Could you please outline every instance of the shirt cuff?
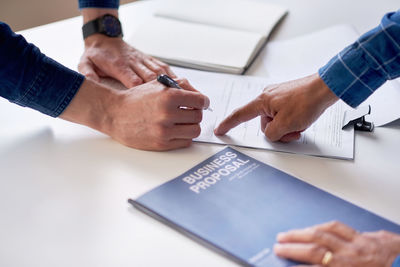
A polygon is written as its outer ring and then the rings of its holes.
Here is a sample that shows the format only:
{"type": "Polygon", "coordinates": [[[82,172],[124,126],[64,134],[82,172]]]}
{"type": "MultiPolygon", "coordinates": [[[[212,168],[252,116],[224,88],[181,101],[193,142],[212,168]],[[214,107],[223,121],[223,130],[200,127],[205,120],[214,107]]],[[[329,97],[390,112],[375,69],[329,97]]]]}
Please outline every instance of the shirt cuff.
{"type": "Polygon", "coordinates": [[[22,97],[15,102],[20,105],[32,108],[50,116],[55,117],[59,116],[61,114],[71,101],[84,81],[84,76],[72,70],[45,56],[42,58],[42,62],[40,69],[31,86],[27,90],[22,97]]]}
{"type": "Polygon", "coordinates": [[[319,69],[319,75],[328,87],[340,98],[345,102],[352,107],[356,107],[366,99],[379,87],[387,80],[384,74],[371,64],[372,59],[363,50],[358,48],[358,42],[345,49],[329,61],[326,65],[319,69]]]}
{"type": "Polygon", "coordinates": [[[395,260],[392,265],[392,267],[400,267],[400,254],[395,260]]]}
{"type": "Polygon", "coordinates": [[[79,0],[79,9],[88,8],[109,8],[118,9],[119,7],[119,0],[79,0]]]}
{"type": "Polygon", "coordinates": [[[393,13],[389,13],[384,16],[380,25],[364,34],[354,43],[346,48],[319,70],[319,74],[321,78],[336,95],[352,107],[356,107],[366,99],[378,88],[388,80],[394,79],[400,76],[400,39],[399,35],[400,31],[400,11],[393,13]]]}

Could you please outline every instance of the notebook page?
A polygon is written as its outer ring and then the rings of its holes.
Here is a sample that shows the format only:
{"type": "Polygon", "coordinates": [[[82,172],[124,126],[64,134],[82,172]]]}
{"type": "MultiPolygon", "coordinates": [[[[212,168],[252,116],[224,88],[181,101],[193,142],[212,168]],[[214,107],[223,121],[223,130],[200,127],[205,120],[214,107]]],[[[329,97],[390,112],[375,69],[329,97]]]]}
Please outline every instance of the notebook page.
{"type": "Polygon", "coordinates": [[[303,133],[300,140],[285,144],[278,142],[271,142],[266,139],[260,128],[260,119],[256,118],[240,125],[230,131],[226,136],[218,137],[214,135],[213,131],[219,123],[235,109],[245,104],[260,94],[267,85],[274,82],[267,79],[254,77],[212,73],[177,68],[173,69],[178,76],[187,78],[194,87],[206,95],[210,98],[210,106],[214,112],[203,111],[203,120],[201,124],[201,135],[195,141],[202,142],[234,145],[285,152],[300,154],[347,159],[353,159],[354,155],[354,128],[342,130],[343,112],[348,108],[344,103],[340,101],[325,111],[321,117],[303,133]]]}
{"type": "Polygon", "coordinates": [[[275,25],[287,11],[286,8],[273,4],[251,0],[165,0],[160,3],[160,7],[156,10],[155,15],[158,16],[171,18],[179,20],[234,29],[251,32],[256,32],[267,37],[275,25]]]}
{"type": "Polygon", "coordinates": [[[217,65],[233,67],[240,69],[245,67],[254,50],[262,39],[262,35],[255,33],[251,33],[227,29],[223,29],[199,24],[188,23],[159,17],[151,17],[149,20],[145,21],[139,29],[129,38],[128,42],[140,50],[144,52],[169,62],[175,63],[180,61],[205,65],[217,66],[217,65]]]}

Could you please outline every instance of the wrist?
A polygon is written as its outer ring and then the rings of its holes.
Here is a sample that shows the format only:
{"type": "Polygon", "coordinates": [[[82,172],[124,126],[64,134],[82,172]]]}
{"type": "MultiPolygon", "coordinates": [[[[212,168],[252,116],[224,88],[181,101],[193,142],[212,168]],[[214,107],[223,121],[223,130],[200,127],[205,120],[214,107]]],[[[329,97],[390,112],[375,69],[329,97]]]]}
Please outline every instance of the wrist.
{"type": "Polygon", "coordinates": [[[325,108],[329,107],[330,106],[340,99],[333,93],[333,92],[320,77],[318,74],[314,74],[312,83],[315,85],[316,90],[315,92],[321,104],[323,104],[325,108]]]}
{"type": "Polygon", "coordinates": [[[103,34],[97,33],[87,37],[84,41],[85,48],[92,47],[100,47],[103,43],[113,41],[111,42],[116,42],[122,40],[122,37],[114,38],[116,37],[109,37],[103,34]]]}
{"type": "Polygon", "coordinates": [[[118,18],[118,9],[104,8],[84,8],[83,10],[82,8],[83,24],[98,18],[106,14],[110,14],[118,18]]]}
{"type": "Polygon", "coordinates": [[[83,35],[85,42],[86,47],[91,45],[92,43],[96,43],[100,40],[111,39],[117,39],[122,40],[123,33],[121,24],[118,18],[118,10],[116,9],[90,8],[82,10],[83,20],[84,20],[82,28],[83,35]]]}
{"type": "Polygon", "coordinates": [[[60,116],[60,118],[73,122],[84,125],[107,134],[111,119],[108,111],[113,102],[116,98],[116,91],[93,81],[85,79],[77,93],[68,106],[60,116]]]}

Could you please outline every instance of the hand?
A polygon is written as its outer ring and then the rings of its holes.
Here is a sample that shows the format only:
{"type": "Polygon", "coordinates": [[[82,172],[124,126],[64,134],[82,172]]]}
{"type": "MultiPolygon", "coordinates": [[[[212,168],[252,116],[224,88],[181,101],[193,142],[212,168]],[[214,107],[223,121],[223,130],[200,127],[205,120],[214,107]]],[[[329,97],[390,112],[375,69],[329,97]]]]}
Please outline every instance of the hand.
{"type": "MultiPolygon", "coordinates": [[[[93,34],[85,39],[85,50],[78,66],[78,70],[87,77],[95,81],[100,82],[100,77],[107,78],[112,78],[122,83],[127,89],[155,79],[160,74],[167,74],[172,77],[176,77],[168,65],[137,50],[125,42],[120,38],[111,38],[101,34],[93,34]]],[[[118,10],[106,8],[82,8],[83,24],[109,13],[118,18],[118,10]]]]}
{"type": "Polygon", "coordinates": [[[307,263],[316,266],[322,266],[322,260],[326,252],[329,251],[333,254],[331,261],[324,266],[335,267],[390,267],[395,259],[400,253],[400,235],[384,231],[365,233],[359,233],[353,229],[339,222],[331,222],[300,230],[294,230],[284,233],[278,234],[277,240],[280,244],[275,245],[274,250],[276,255],[296,261],[307,263]]]}
{"type": "Polygon", "coordinates": [[[110,136],[122,144],[135,148],[147,150],[167,150],[189,146],[194,138],[199,136],[201,130],[199,124],[202,119],[202,109],[209,107],[209,99],[197,91],[185,80],[179,79],[178,83],[184,90],[168,88],[156,81],[149,82],[123,91],[115,90],[87,79],[83,84],[72,101],[60,117],[64,119],[85,125],[100,131],[110,136]]]}
{"type": "Polygon", "coordinates": [[[225,119],[214,131],[216,135],[224,135],[232,128],[244,122],[261,115],[261,129],[269,140],[276,141],[289,142],[300,138],[300,133],[310,126],[324,111],[328,107],[337,101],[338,99],[319,77],[318,73],[304,78],[276,85],[271,85],[264,89],[264,92],[255,99],[244,106],[236,110],[225,119]]]}
{"type": "Polygon", "coordinates": [[[111,77],[121,82],[125,87],[130,88],[140,84],[154,80],[160,74],[167,74],[172,77],[176,77],[168,65],[135,49],[125,42],[120,38],[112,38],[99,34],[95,34],[85,39],[85,51],[81,58],[80,62],[78,66],[78,70],[87,77],[99,82],[101,77],[111,77]]]}

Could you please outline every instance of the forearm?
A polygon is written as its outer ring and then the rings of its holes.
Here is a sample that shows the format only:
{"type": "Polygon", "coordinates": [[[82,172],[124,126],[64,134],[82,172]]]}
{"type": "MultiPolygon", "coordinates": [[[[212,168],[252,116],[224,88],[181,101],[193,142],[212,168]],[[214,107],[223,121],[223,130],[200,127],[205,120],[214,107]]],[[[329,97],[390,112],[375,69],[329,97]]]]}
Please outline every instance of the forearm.
{"type": "Polygon", "coordinates": [[[81,11],[83,18],[83,23],[87,23],[87,22],[95,19],[101,17],[101,16],[106,14],[110,14],[116,17],[118,17],[118,9],[110,8],[85,8],[81,10],[81,11]]]}
{"type": "Polygon", "coordinates": [[[356,107],[367,98],[378,88],[388,80],[396,78],[400,76],[400,11],[394,13],[390,13],[384,16],[380,25],[362,36],[354,43],[345,49],[336,56],[330,60],[330,62],[319,70],[319,75],[335,94],[351,106],[356,107]]]}
{"type": "Polygon", "coordinates": [[[0,95],[12,102],[24,106],[32,108],[50,116],[57,117],[65,108],[74,96],[83,81],[84,77],[78,73],[67,68],[41,53],[37,47],[29,43],[20,35],[13,33],[9,27],[4,23],[0,23],[0,95]]]}

